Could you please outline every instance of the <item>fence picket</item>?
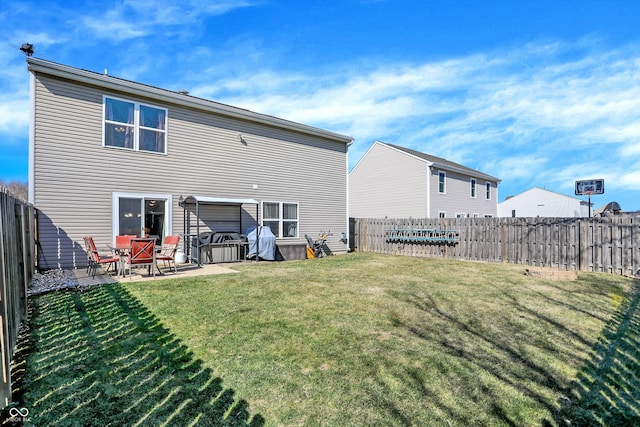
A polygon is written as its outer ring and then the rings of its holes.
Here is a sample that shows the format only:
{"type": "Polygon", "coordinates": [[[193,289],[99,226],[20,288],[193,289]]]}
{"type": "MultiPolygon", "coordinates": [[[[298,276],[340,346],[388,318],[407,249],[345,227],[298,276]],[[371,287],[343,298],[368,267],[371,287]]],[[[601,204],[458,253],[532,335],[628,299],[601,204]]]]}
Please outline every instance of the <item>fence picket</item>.
{"type": "Polygon", "coordinates": [[[2,361],[0,380],[0,409],[5,408],[11,400],[12,393],[11,386],[11,364],[21,322],[25,320],[27,312],[27,288],[31,281],[35,272],[35,211],[33,207],[15,198],[4,191],[0,191],[0,346],[2,361]]]}
{"type": "Polygon", "coordinates": [[[422,257],[438,257],[550,267],[567,270],[600,271],[615,274],[638,274],[640,267],[640,222],[634,216],[596,218],[451,218],[383,219],[351,218],[354,239],[351,243],[354,250],[422,257]],[[387,241],[387,230],[408,230],[413,229],[456,230],[459,238],[456,243],[444,242],[387,241]]]}

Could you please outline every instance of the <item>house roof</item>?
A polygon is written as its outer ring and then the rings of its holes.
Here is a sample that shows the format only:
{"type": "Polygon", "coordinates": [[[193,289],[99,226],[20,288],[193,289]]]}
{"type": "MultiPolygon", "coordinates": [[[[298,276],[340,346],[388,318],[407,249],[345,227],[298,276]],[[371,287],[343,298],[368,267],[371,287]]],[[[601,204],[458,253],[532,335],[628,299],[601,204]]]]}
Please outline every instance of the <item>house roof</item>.
{"type": "Polygon", "coordinates": [[[330,139],[348,144],[354,141],[352,137],[332,132],[306,125],[236,107],[214,101],[196,97],[183,92],[176,92],[100,73],[76,68],[53,62],[33,57],[27,57],[27,68],[32,72],[42,73],[82,83],[118,91],[125,91],[140,96],[202,110],[213,113],[260,123],[267,125],[330,139]]]}
{"type": "Polygon", "coordinates": [[[392,144],[377,141],[377,142],[404,152],[413,156],[417,157],[430,163],[434,166],[438,168],[459,172],[468,175],[481,178],[490,181],[500,182],[501,180],[495,177],[457,163],[447,160],[443,158],[424,153],[411,149],[392,144]]]}

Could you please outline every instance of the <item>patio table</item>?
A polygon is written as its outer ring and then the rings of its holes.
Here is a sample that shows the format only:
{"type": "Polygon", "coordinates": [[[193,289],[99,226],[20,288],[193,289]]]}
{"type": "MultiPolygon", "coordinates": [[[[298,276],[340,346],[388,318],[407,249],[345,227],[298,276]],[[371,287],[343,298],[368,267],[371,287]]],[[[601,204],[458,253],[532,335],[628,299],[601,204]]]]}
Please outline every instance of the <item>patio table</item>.
{"type": "MultiPolygon", "coordinates": [[[[107,245],[113,252],[119,256],[119,260],[118,267],[119,271],[117,275],[124,277],[126,276],[126,272],[125,263],[129,253],[130,247],[130,241],[120,241],[116,239],[116,245],[109,244],[107,245]]],[[[164,274],[156,263],[155,265],[160,275],[164,275],[164,274]]],[[[150,275],[151,269],[149,265],[148,272],[150,275]]]]}
{"type": "Polygon", "coordinates": [[[116,245],[108,244],[107,245],[111,250],[115,254],[119,256],[118,269],[117,275],[120,276],[125,277],[125,261],[128,254],[130,244],[127,241],[127,244],[116,242],[116,245]]]}

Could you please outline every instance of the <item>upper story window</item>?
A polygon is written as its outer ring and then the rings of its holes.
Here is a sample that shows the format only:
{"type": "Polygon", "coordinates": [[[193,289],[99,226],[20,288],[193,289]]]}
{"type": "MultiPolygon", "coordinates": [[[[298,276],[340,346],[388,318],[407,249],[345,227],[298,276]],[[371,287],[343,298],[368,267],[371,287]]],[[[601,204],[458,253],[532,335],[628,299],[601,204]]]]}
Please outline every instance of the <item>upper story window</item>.
{"type": "Polygon", "coordinates": [[[486,199],[489,200],[491,199],[491,184],[492,183],[488,182],[486,184],[486,199]]]}
{"type": "Polygon", "coordinates": [[[139,103],[104,96],[104,146],[111,147],[116,147],[138,151],[143,151],[161,153],[166,153],[166,132],[167,110],[165,109],[139,103]]]}
{"type": "Polygon", "coordinates": [[[262,222],[264,226],[269,226],[274,235],[279,238],[298,237],[298,203],[274,202],[263,202],[263,220],[262,222]]]}
{"type": "Polygon", "coordinates": [[[470,197],[472,198],[476,198],[476,179],[472,178],[470,180],[470,197]]]}
{"type": "Polygon", "coordinates": [[[446,185],[445,187],[446,173],[443,171],[439,171],[438,174],[438,192],[443,194],[446,193],[446,185]]]}

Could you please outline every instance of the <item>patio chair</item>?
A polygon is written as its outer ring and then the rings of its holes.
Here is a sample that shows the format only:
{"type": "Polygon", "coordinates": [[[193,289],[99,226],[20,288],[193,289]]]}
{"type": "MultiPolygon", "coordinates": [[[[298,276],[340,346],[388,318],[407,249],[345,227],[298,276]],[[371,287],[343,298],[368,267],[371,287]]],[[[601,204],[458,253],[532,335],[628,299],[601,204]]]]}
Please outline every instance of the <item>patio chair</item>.
{"type": "Polygon", "coordinates": [[[87,263],[86,274],[88,275],[93,265],[93,257],[91,247],[89,243],[88,236],[84,236],[83,238],[85,250],[87,255],[87,263]]]}
{"type": "Polygon", "coordinates": [[[171,263],[173,263],[174,272],[177,273],[177,267],[175,262],[175,258],[179,243],[180,236],[176,235],[174,236],[165,236],[160,252],[156,254],[156,261],[162,261],[166,267],[168,263],[169,270],[171,267],[171,263]]]}
{"type": "Polygon", "coordinates": [[[122,250],[128,250],[130,245],[130,240],[133,238],[138,237],[134,235],[117,235],[116,234],[115,239],[116,248],[122,250]]]}
{"type": "Polygon", "coordinates": [[[156,258],[155,245],[155,239],[143,238],[132,238],[130,241],[130,248],[127,257],[127,263],[129,267],[129,277],[131,281],[133,267],[147,266],[150,275],[152,270],[154,279],[155,277],[156,258]]]}
{"type": "Polygon", "coordinates": [[[89,265],[87,271],[87,273],[92,275],[92,277],[95,277],[97,270],[98,266],[101,266],[107,264],[107,273],[112,264],[115,270],[120,260],[119,256],[115,255],[105,256],[101,256],[98,251],[92,236],[85,236],[84,239],[85,243],[85,247],[88,253],[89,261],[89,265]]]}
{"type": "Polygon", "coordinates": [[[112,249],[120,258],[120,262],[118,266],[119,270],[118,275],[122,274],[123,278],[125,275],[125,263],[130,247],[130,242],[132,238],[136,238],[136,235],[115,235],[115,245],[112,249]]]}

